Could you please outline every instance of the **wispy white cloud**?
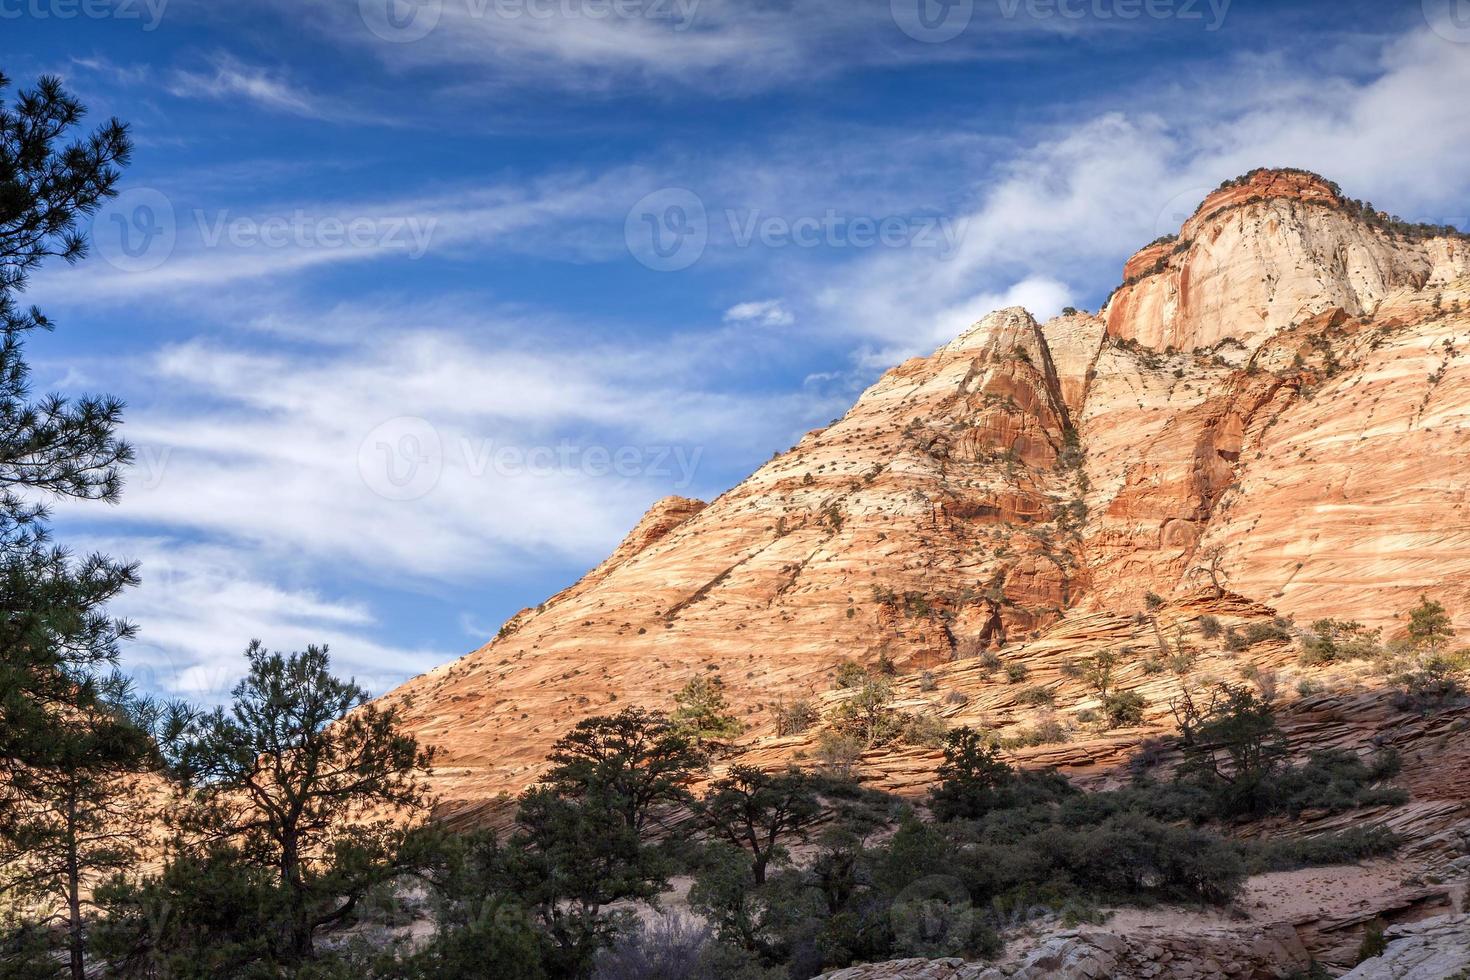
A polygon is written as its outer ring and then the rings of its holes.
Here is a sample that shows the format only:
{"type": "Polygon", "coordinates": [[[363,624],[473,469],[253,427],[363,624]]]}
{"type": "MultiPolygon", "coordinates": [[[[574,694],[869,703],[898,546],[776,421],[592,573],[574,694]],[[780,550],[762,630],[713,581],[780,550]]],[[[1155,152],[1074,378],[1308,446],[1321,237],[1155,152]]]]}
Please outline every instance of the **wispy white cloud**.
{"type": "Polygon", "coordinates": [[[127,429],[140,457],[121,505],[89,518],[139,530],[162,527],[326,565],[347,562],[365,578],[447,580],[465,574],[491,574],[527,562],[543,566],[596,562],[650,502],[663,494],[705,492],[722,458],[782,441],[831,409],[830,400],[816,394],[778,395],[722,393],[693,386],[709,372],[686,360],[676,344],[659,344],[657,360],[641,347],[530,345],[505,339],[509,332],[486,324],[475,339],[421,325],[420,312],[400,309],[394,327],[376,331],[368,314],[359,333],[326,346],[286,344],[268,354],[247,346],[202,340],[173,344],[131,366],[139,389],[162,393],[130,412],[127,429]]]}
{"type": "Polygon", "coordinates": [[[361,601],[326,598],[310,586],[290,583],[289,563],[222,545],[145,534],[94,539],[92,543],[107,553],[142,562],[143,586],[124,593],[110,608],[140,625],[139,637],[126,646],[127,668],[145,689],[206,704],[224,700],[241,672],[243,650],[250,639],[260,639],[273,649],[298,650],[309,644],[328,644],[338,673],[354,676],[361,685],[379,693],[461,651],[396,647],[375,638],[383,625],[361,601]]]}
{"type": "Polygon", "coordinates": [[[857,67],[1014,56],[1027,38],[1074,33],[1077,25],[1061,18],[1008,17],[985,5],[955,5],[965,18],[965,29],[945,44],[927,43],[903,30],[923,0],[802,0],[772,4],[758,0],[636,0],[615,4],[569,0],[435,0],[410,7],[383,0],[346,4],[332,0],[289,3],[290,16],[303,18],[335,41],[364,48],[397,70],[451,70],[461,77],[466,70],[509,89],[530,85],[593,91],[626,91],[629,86],[675,96],[692,89],[703,95],[738,95],[832,75],[857,67]]]}
{"type": "Polygon", "coordinates": [[[866,362],[926,351],[993,307],[1019,302],[1041,315],[1085,295],[1098,297],[1121,276],[1121,259],[1157,236],[1174,231],[1219,181],[1259,166],[1296,166],[1316,170],[1342,183],[1346,191],[1421,220],[1467,225],[1470,173],[1461,163],[1470,152],[1470,117],[1457,109],[1461,91],[1470,90],[1470,63],[1462,48],[1427,30],[1418,29],[1367,51],[1354,76],[1311,73],[1285,59],[1245,58],[1129,100],[1135,108],[1085,113],[1035,134],[1032,141],[998,157],[992,147],[968,169],[981,176],[956,194],[975,203],[956,220],[966,231],[953,253],[942,257],[913,250],[863,255],[819,278],[804,273],[784,286],[795,302],[821,311],[803,319],[874,338],[880,345],[862,349],[866,362]]]}
{"type": "Polygon", "coordinates": [[[783,304],[780,300],[768,300],[764,301],[751,301],[738,304],[728,309],[723,318],[725,323],[751,323],[766,327],[778,327],[791,326],[796,322],[796,318],[783,304]]]}
{"type": "Polygon", "coordinates": [[[219,54],[212,57],[209,71],[176,70],[171,75],[167,88],[170,94],[180,98],[210,99],[223,101],[240,100],[273,110],[313,119],[325,119],[334,115],[326,101],[287,79],[285,73],[247,64],[228,54],[219,54]]]}

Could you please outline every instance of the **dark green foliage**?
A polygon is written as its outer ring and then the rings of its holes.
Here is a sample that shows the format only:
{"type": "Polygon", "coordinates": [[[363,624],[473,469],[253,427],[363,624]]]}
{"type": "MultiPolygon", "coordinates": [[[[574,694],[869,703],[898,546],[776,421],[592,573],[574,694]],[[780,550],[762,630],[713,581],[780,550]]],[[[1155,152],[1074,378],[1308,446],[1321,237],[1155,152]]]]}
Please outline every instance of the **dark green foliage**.
{"type": "Polygon", "coordinates": [[[504,858],[506,890],[530,908],[539,929],[553,941],[547,960],[555,976],[580,976],[586,972],[595,952],[626,926],[629,913],[608,908],[623,900],[652,901],[666,886],[672,865],[662,850],[646,845],[610,796],[597,792],[580,799],[565,797],[548,788],[529,791],[520,800],[516,831],[510,838],[504,858]]]}
{"type": "Polygon", "coordinates": [[[1384,934],[1385,926],[1381,920],[1376,919],[1369,923],[1359,947],[1357,959],[1358,963],[1380,956],[1386,951],[1387,942],[1384,934]]]}
{"type": "Polygon", "coordinates": [[[1377,786],[1398,773],[1400,764],[1397,753],[1387,750],[1365,760],[1352,752],[1344,750],[1327,750],[1312,753],[1305,764],[1281,769],[1271,781],[1269,788],[1270,812],[1298,816],[1305,810],[1325,810],[1329,812],[1341,812],[1361,806],[1398,805],[1407,801],[1407,794],[1399,788],[1377,786]]]}
{"type": "Polygon", "coordinates": [[[734,766],[725,777],[713,783],[703,799],[695,806],[695,812],[713,837],[750,853],[752,878],[756,884],[764,883],[768,865],[784,856],[783,837],[804,837],[809,826],[819,816],[821,809],[812,779],[796,770],[773,775],[747,766],[734,766]]]}
{"type": "Polygon", "coordinates": [[[1224,816],[1242,816],[1262,813],[1269,809],[1270,791],[1268,779],[1281,764],[1286,752],[1285,741],[1277,727],[1272,704],[1246,687],[1222,684],[1212,691],[1208,702],[1201,706],[1187,690],[1172,703],[1179,729],[1179,740],[1183,758],[1179,770],[1179,775],[1209,790],[1218,800],[1218,811],[1224,816]]]}
{"type": "Polygon", "coordinates": [[[682,916],[667,915],[651,923],[643,924],[619,937],[610,947],[598,952],[592,976],[593,980],[784,980],[785,972],[761,968],[755,958],[739,948],[715,942],[712,928],[682,916]]]}
{"type": "Polygon", "coordinates": [[[1407,630],[1410,639],[1417,648],[1426,649],[1432,654],[1438,651],[1439,647],[1454,634],[1451,620],[1441,603],[1429,600],[1427,596],[1422,596],[1420,605],[1409,611],[1407,630]]]}
{"type": "Polygon", "coordinates": [[[615,715],[585,719],[554,744],[548,759],[554,764],[545,781],[561,796],[586,801],[596,798],[619,812],[627,829],[635,835],[642,833],[657,807],[688,801],[686,786],[705,765],[704,755],[664,715],[631,706],[615,715]]]}
{"type": "Polygon", "coordinates": [[[289,960],[279,954],[289,943],[291,913],[286,895],[272,870],[260,865],[226,845],[199,851],[182,851],[166,865],[161,874],[136,883],[120,878],[98,890],[97,902],[107,913],[97,931],[95,946],[114,972],[129,977],[177,977],[183,980],[277,976],[289,960]]]}
{"type": "MultiPolygon", "coordinates": [[[[31,331],[53,326],[37,309],[17,305],[30,271],[48,257],[74,262],[86,253],[86,241],[77,224],[114,194],[119,165],[127,162],[131,147],[125,126],[113,119],[86,137],[71,138],[85,110],[49,76],[0,109],[0,389],[0,609],[0,651],[0,776],[26,765],[45,767],[51,753],[67,751],[58,739],[72,711],[105,697],[99,686],[99,671],[116,662],[118,641],[132,635],[132,625],[106,616],[102,606],[137,580],[136,567],[95,554],[78,560],[49,541],[49,502],[57,498],[115,501],[121,492],[123,467],[132,459],[132,450],[116,436],[123,406],[114,398],[88,396],[72,402],[56,394],[33,399],[23,341],[31,331]]],[[[0,833],[7,817],[0,799],[0,833]]],[[[0,74],[0,93],[10,85],[0,74]]]]}
{"type": "Polygon", "coordinates": [[[148,844],[153,813],[138,790],[138,775],[157,766],[158,756],[150,731],[156,713],[153,705],[135,699],[127,682],[115,677],[101,686],[98,699],[72,708],[63,737],[56,738],[45,767],[17,767],[3,789],[8,810],[5,834],[0,834],[0,893],[13,901],[62,910],[51,922],[64,926],[73,976],[85,972],[85,924],[95,908],[90,892],[106,877],[131,870],[148,844]]]}
{"type": "Polygon", "coordinates": [[[996,806],[1000,798],[999,791],[1010,786],[1016,779],[1015,770],[1001,759],[997,747],[982,734],[969,727],[959,727],[950,731],[945,737],[944,758],[937,771],[939,785],[931,792],[931,807],[937,820],[978,817],[996,806]]]}
{"type": "MultiPolygon", "coordinates": [[[[80,222],[111,196],[132,148],[126,129],[115,118],[85,136],[76,131],[86,111],[52,76],[0,106],[0,610],[0,822],[0,850],[6,851],[0,887],[14,898],[62,900],[70,976],[85,975],[82,909],[87,884],[101,874],[131,863],[131,847],[102,833],[130,770],[152,757],[147,735],[121,716],[122,682],[107,676],[118,657],[118,643],[134,634],[132,625],[106,615],[105,604],[137,581],[136,566],[94,554],[79,559],[50,541],[50,505],[58,499],[117,501],[132,451],[117,435],[123,405],[109,396],[34,396],[23,344],[31,332],[53,328],[39,309],[18,303],[31,271],[50,257],[73,263],[88,251],[80,222]]],[[[17,936],[19,960],[51,936],[24,928],[17,936]]],[[[10,85],[0,74],[0,94],[10,85]]]]}
{"type": "Polygon", "coordinates": [[[1243,845],[1252,874],[1326,865],[1347,864],[1394,853],[1402,842],[1393,832],[1382,826],[1352,827],[1344,831],[1300,838],[1274,839],[1243,845]]]}
{"type": "Polygon", "coordinates": [[[420,777],[431,760],[412,738],[399,730],[396,710],[369,704],[365,690],[331,675],[327,648],[309,647],[302,653],[270,653],[256,641],[247,649],[248,675],[234,688],[232,706],[194,717],[171,740],[174,774],[190,789],[186,804],[175,812],[174,819],[187,840],[228,841],[242,866],[269,872],[286,910],[285,933],[271,948],[282,963],[301,962],[312,958],[316,933],[349,919],[364,894],[399,871],[395,856],[405,833],[393,817],[413,814],[425,805],[420,777]]]}

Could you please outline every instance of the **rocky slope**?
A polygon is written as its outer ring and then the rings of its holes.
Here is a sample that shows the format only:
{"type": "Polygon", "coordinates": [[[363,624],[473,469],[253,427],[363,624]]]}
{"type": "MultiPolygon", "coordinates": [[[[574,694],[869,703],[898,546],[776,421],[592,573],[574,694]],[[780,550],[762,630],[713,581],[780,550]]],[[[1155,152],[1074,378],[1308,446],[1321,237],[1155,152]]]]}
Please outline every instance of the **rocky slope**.
{"type": "Polygon", "coordinates": [[[1065,643],[1086,611],[1133,615],[1149,595],[1187,596],[1214,577],[1232,591],[1301,621],[1330,614],[1396,630],[1398,614],[1428,589],[1470,627],[1470,468],[1462,454],[1470,404],[1470,241],[1380,228],[1323,179],[1293,171],[1261,171],[1210,196],[1174,239],[1147,247],[1126,264],[1125,281],[1099,315],[1070,314],[1041,325],[1022,309],[999,310],[935,353],[892,368],[837,422],[808,436],[708,505],[676,497],[657,503],[615,552],[576,585],[513,618],[488,645],[393,692],[416,734],[442,751],[436,786],[449,805],[516,792],[534,780],[548,745],[577,719],[629,703],[663,706],[692,675],[716,672],[756,737],[773,731],[771,708],[780,699],[823,691],[838,660],[888,658],[909,674],[991,649],[1029,658],[1015,642],[1040,635],[1065,643]]]}
{"type": "MultiPolygon", "coordinates": [[[[1453,908],[1470,834],[1470,739],[1464,719],[1398,710],[1382,675],[1364,662],[1304,668],[1295,644],[1265,627],[1277,617],[1358,619],[1392,636],[1422,592],[1434,594],[1470,630],[1470,270],[1470,239],[1397,225],[1347,199],[1325,179],[1295,171],[1261,171],[1221,187],[1173,238],[1148,246],[1127,263],[1123,283],[1097,315],[1072,312],[1041,325],[1021,308],[997,311],[939,350],[890,369],[833,425],[813,432],[710,504],[676,497],[656,503],[611,556],[572,587],[513,617],[487,645],[388,694],[417,736],[440,750],[433,782],[446,821],[472,824],[504,817],[503,799],[535,781],[550,743],[579,719],[634,704],[663,708],[692,676],[716,674],[747,728],[739,760],[774,767],[816,753],[817,731],[778,737],[773,708],[798,696],[830,709],[833,671],[843,659],[894,666],[896,710],[994,729],[1013,740],[1020,765],[1056,766],[1087,785],[1114,785],[1142,742],[1174,728],[1167,702],[1185,686],[1246,677],[1277,690],[1283,726],[1296,749],[1397,747],[1408,805],[1336,818],[1307,814],[1296,832],[1384,820],[1409,842],[1396,862],[1257,879],[1242,907],[1251,920],[1128,921],[1100,934],[1041,936],[1037,963],[1097,961],[1086,976],[1183,975],[1185,953],[1201,975],[1284,975],[1307,957],[1348,969],[1366,921],[1409,922],[1453,908]],[[1142,725],[1104,732],[1088,721],[1098,702],[1066,662],[1105,649],[1122,655],[1119,683],[1148,700],[1142,725]],[[1259,947],[1261,969],[1213,971],[1218,949],[1259,947]],[[1254,625],[1266,639],[1242,649],[1216,630],[1254,625]]],[[[858,763],[865,780],[917,799],[928,789],[939,754],[931,749],[890,747],[867,752],[858,763]]],[[[934,963],[876,976],[992,976],[934,963]]]]}

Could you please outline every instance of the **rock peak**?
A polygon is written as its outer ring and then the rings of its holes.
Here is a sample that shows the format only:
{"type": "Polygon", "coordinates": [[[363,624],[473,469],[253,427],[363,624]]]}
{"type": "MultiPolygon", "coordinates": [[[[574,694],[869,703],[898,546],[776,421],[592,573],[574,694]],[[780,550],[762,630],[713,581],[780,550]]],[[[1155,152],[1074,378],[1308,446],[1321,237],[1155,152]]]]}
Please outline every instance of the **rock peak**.
{"type": "Polygon", "coordinates": [[[1101,312],[1109,335],[1159,350],[1211,348],[1228,339],[1253,350],[1279,331],[1331,308],[1341,308],[1350,316],[1364,315],[1400,290],[1420,290],[1428,283],[1453,281],[1470,269],[1464,239],[1451,229],[1405,223],[1345,197],[1337,184],[1308,170],[1262,168],[1227,181],[1206,197],[1178,234],[1161,237],[1138,252],[1125,265],[1123,282],[1101,312]]]}

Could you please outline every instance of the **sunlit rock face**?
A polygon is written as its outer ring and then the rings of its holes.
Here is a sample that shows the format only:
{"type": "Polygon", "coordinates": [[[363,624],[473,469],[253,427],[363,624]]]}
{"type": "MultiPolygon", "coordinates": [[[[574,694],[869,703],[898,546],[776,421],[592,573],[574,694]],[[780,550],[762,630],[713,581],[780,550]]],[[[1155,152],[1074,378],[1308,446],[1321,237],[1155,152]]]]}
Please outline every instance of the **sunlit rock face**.
{"type": "MultiPolygon", "coordinates": [[[[1058,672],[1062,659],[1105,647],[1145,651],[1175,636],[1130,618],[1162,599],[1184,625],[1205,614],[1248,619],[1337,617],[1397,629],[1397,615],[1429,590],[1470,626],[1470,245],[1460,237],[1399,234],[1368,218],[1321,177],[1266,170],[1211,195],[1173,241],[1147,247],[1128,263],[1124,284],[1098,315],[1073,312],[1040,325],[1023,309],[998,310],[940,349],[888,370],[841,419],[809,435],[709,504],[678,498],[657,502],[610,557],[574,586],[513,618],[489,644],[392,692],[414,733],[440,750],[433,786],[451,807],[517,792],[536,779],[550,744],[579,719],[633,705],[664,708],[691,677],[716,673],[748,730],[747,757],[776,766],[811,748],[810,739],[774,737],[773,706],[782,699],[825,694],[838,661],[892,662],[912,703],[956,723],[1030,724],[1004,677],[979,670],[977,654],[991,650],[1049,680],[1075,708],[1088,694],[1058,672]],[[946,679],[938,694],[919,689],[921,670],[946,679]]],[[[1087,773],[1118,764],[1146,732],[1109,740],[1075,740],[1035,760],[1087,773]]],[[[864,762],[877,780],[906,792],[921,792],[933,775],[933,752],[882,752],[864,762]]],[[[1149,689],[1151,729],[1167,729],[1167,679],[1135,677],[1149,689]]],[[[1284,644],[1272,654],[1284,669],[1295,661],[1284,644]]]]}

